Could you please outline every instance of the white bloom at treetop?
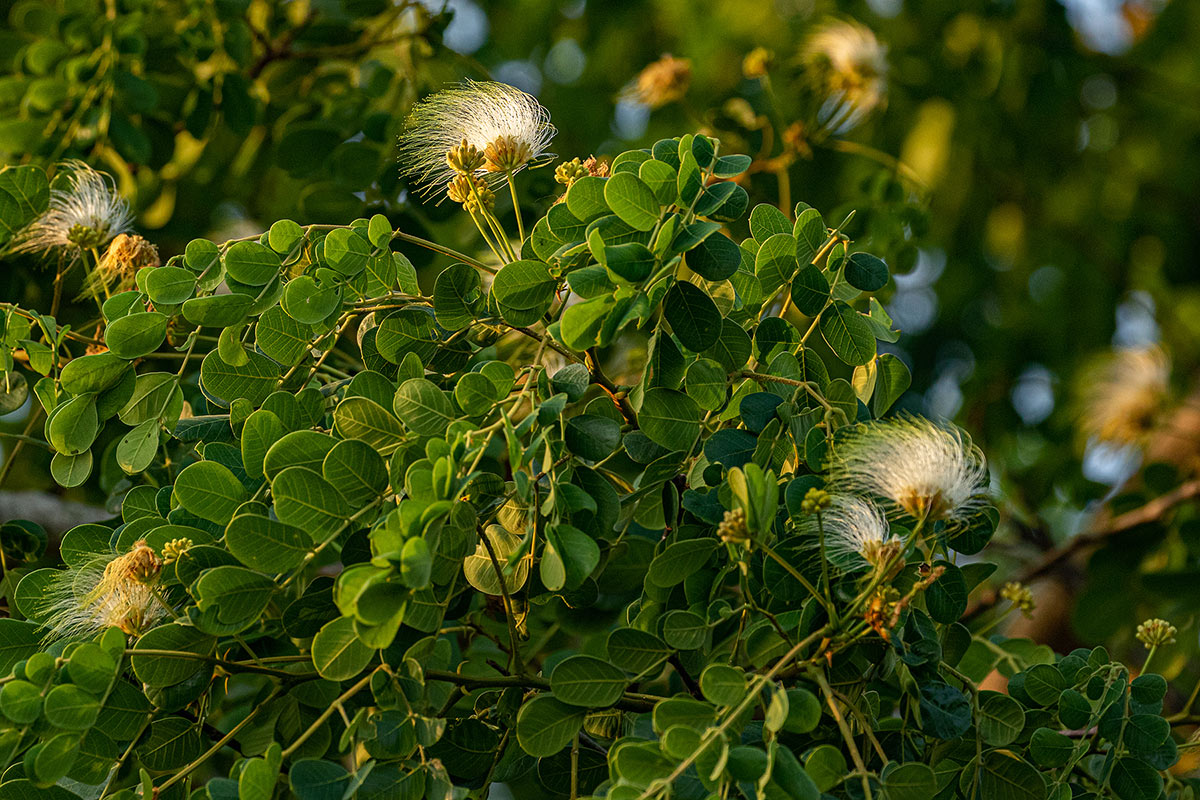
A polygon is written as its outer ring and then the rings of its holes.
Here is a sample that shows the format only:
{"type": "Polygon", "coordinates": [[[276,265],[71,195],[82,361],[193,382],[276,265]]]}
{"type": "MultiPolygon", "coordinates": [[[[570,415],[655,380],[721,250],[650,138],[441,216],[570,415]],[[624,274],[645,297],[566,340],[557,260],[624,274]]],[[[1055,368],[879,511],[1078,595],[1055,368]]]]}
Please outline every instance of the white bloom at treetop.
{"type": "Polygon", "coordinates": [[[491,179],[514,173],[529,165],[543,162],[553,156],[545,152],[556,132],[548,111],[532,96],[504,83],[466,81],[459,85],[431,95],[413,108],[400,139],[400,156],[402,173],[413,178],[423,195],[444,191],[459,172],[447,159],[450,152],[465,145],[477,151],[481,157],[470,170],[491,179]]]}
{"type": "MultiPolygon", "coordinates": [[[[819,513],[819,525],[823,533],[826,556],[832,562],[842,567],[859,566],[864,562],[875,567],[881,567],[899,553],[900,540],[891,534],[888,522],[882,510],[873,502],[851,495],[832,495],[829,507],[819,513]]],[[[806,529],[816,532],[818,525],[817,515],[811,515],[806,522],[806,529]]]]}
{"type": "Polygon", "coordinates": [[[139,541],[125,554],[99,554],[81,565],[62,570],[53,575],[46,587],[42,616],[48,640],[66,639],[92,635],[109,627],[117,627],[129,635],[139,634],[152,627],[167,616],[168,612],[153,589],[163,562],[144,541],[139,541]]]}
{"type": "Polygon", "coordinates": [[[131,229],[132,216],[128,203],[119,193],[112,178],[81,161],[72,160],[64,163],[65,185],[51,189],[47,210],[17,234],[11,248],[13,252],[29,252],[49,255],[59,251],[77,253],[82,250],[102,247],[118,235],[131,229]]]}
{"type": "Polygon", "coordinates": [[[918,519],[958,522],[966,520],[985,505],[984,490],[988,478],[983,454],[961,430],[953,426],[936,424],[926,419],[906,416],[856,425],[833,449],[829,475],[830,490],[878,497],[918,519]]]}
{"type": "Polygon", "coordinates": [[[821,125],[833,133],[845,133],[857,125],[876,108],[883,106],[886,100],[888,66],[884,47],[869,28],[852,21],[833,20],[820,26],[806,39],[801,52],[801,59],[807,69],[809,82],[822,98],[822,104],[817,116],[821,125]]]}

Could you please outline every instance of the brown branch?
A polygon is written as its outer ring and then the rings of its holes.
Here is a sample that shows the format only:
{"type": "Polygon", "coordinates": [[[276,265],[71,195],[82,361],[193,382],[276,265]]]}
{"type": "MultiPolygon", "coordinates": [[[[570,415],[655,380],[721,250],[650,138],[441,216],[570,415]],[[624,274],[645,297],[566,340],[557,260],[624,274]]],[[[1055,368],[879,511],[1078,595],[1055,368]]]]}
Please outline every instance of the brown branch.
{"type": "MultiPolygon", "coordinates": [[[[1158,519],[1175,506],[1200,496],[1200,480],[1193,480],[1180,485],[1174,490],[1152,500],[1140,507],[1116,516],[1092,529],[1076,536],[1062,545],[1043,554],[1041,558],[1028,566],[1012,580],[1025,584],[1050,572],[1079,552],[1102,543],[1113,536],[1158,519]]],[[[996,604],[1000,600],[997,592],[981,599],[964,614],[964,622],[973,619],[996,604]]]]}

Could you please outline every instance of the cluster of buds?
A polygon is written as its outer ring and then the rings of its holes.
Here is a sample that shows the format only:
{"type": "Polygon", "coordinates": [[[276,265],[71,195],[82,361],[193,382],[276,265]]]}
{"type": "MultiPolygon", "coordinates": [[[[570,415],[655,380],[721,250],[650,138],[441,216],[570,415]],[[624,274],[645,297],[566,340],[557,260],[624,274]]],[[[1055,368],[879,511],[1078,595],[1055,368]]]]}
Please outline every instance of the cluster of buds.
{"type": "Polygon", "coordinates": [[[945,566],[931,567],[924,563],[919,569],[920,579],[914,583],[908,593],[902,596],[894,587],[887,585],[880,586],[871,597],[863,614],[864,619],[878,635],[886,641],[890,640],[891,633],[899,623],[900,616],[917,594],[924,591],[945,573],[945,566]]]}
{"type": "Polygon", "coordinates": [[[749,542],[750,538],[745,511],[740,508],[726,511],[717,531],[719,538],[724,542],[736,544],[744,544],[749,542]]]}
{"type": "Polygon", "coordinates": [[[193,546],[193,541],[189,538],[179,538],[168,541],[162,548],[162,559],[164,564],[168,564],[174,562],[185,552],[193,546]]]}
{"type": "Polygon", "coordinates": [[[532,149],[528,143],[520,140],[513,136],[503,135],[498,137],[486,146],[484,153],[484,166],[487,171],[497,173],[510,173],[519,169],[530,161],[533,156],[532,149]]]}
{"type": "Polygon", "coordinates": [[[446,163],[458,174],[472,174],[484,165],[485,157],[478,149],[464,138],[459,145],[452,148],[446,155],[446,163]]]}
{"type": "Polygon", "coordinates": [[[809,489],[806,493],[801,503],[801,511],[805,514],[815,514],[829,509],[832,504],[832,497],[827,491],[813,487],[809,489]]]}
{"type": "Polygon", "coordinates": [[[486,209],[490,209],[494,207],[495,196],[485,180],[470,174],[461,174],[451,181],[447,189],[448,197],[453,201],[461,204],[469,213],[474,214],[486,209]]]}
{"type": "Polygon", "coordinates": [[[1136,638],[1143,643],[1146,649],[1151,649],[1159,646],[1173,644],[1176,640],[1177,629],[1167,621],[1159,618],[1145,620],[1137,626],[1136,638]]]}
{"type": "Polygon", "coordinates": [[[999,595],[1002,599],[1007,600],[1027,618],[1031,618],[1036,605],[1032,591],[1022,583],[1010,581],[1001,588],[999,595]]]}
{"type": "Polygon", "coordinates": [[[610,168],[607,162],[599,160],[594,156],[590,156],[586,159],[582,160],[578,157],[560,164],[555,171],[555,180],[569,189],[572,184],[581,178],[591,176],[606,177],[610,176],[610,168]]]}

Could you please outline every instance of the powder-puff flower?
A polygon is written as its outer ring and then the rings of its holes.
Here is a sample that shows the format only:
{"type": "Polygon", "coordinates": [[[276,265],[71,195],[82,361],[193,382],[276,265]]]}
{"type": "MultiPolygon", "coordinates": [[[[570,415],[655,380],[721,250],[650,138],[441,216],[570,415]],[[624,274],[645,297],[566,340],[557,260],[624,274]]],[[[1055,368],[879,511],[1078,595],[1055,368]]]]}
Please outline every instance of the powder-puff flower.
{"type": "Polygon", "coordinates": [[[85,282],[83,295],[91,296],[108,295],[125,291],[134,288],[136,284],[136,273],[142,269],[158,267],[161,263],[157,249],[153,244],[139,235],[122,233],[114,238],[96,268],[90,272],[85,282]]]}
{"type": "Polygon", "coordinates": [[[886,49],[869,29],[855,22],[837,20],[824,23],[808,36],[801,50],[801,60],[805,67],[809,81],[823,101],[817,115],[819,124],[832,133],[845,133],[857,125],[875,109],[885,104],[887,83],[886,49]]]}
{"type": "Polygon", "coordinates": [[[1080,428],[1083,433],[1100,441],[1124,445],[1141,444],[1153,427],[1167,400],[1170,369],[1170,360],[1158,346],[1118,350],[1084,370],[1080,383],[1080,428]]]}
{"type": "Polygon", "coordinates": [[[116,236],[130,230],[132,217],[127,201],[119,194],[111,177],[95,170],[84,162],[73,160],[64,163],[65,185],[52,189],[47,210],[17,234],[12,245],[12,252],[27,252],[47,255],[61,250],[75,256],[82,250],[102,247],[116,236]]]}
{"type": "Polygon", "coordinates": [[[623,90],[622,98],[656,109],[682,99],[689,88],[692,74],[690,61],[667,54],[656,61],[646,66],[632,83],[623,90]]]}
{"type": "MultiPolygon", "coordinates": [[[[885,566],[900,552],[902,542],[891,534],[888,522],[882,510],[874,503],[852,495],[829,495],[829,505],[820,512],[819,525],[824,534],[825,552],[828,560],[839,567],[848,568],[866,565],[877,568],[885,566]]],[[[818,520],[814,514],[805,521],[805,530],[812,532],[818,531],[818,520]]]]}
{"type": "Polygon", "coordinates": [[[414,178],[422,193],[430,194],[445,190],[457,175],[468,172],[492,178],[512,174],[532,164],[537,165],[551,156],[545,151],[556,132],[546,109],[531,95],[504,83],[467,81],[462,84],[436,93],[416,105],[410,114],[400,141],[400,156],[403,173],[414,178]]]}
{"type": "Polygon", "coordinates": [[[962,522],[984,506],[983,491],[988,478],[983,454],[958,428],[915,417],[899,417],[861,424],[851,429],[846,439],[834,446],[829,473],[829,484],[838,491],[878,497],[918,519],[962,522]]]}
{"type": "Polygon", "coordinates": [[[57,572],[47,587],[43,621],[48,630],[47,639],[54,640],[87,636],[114,626],[133,636],[152,627],[169,613],[152,588],[164,563],[144,541],[139,541],[125,555],[100,554],[82,565],[57,572]]]}

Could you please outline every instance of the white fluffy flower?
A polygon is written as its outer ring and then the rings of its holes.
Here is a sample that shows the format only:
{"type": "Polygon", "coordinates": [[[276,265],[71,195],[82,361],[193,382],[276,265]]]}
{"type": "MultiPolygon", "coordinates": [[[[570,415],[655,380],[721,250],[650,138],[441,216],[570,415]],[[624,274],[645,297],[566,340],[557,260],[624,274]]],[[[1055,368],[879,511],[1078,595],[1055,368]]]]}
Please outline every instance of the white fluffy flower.
{"type": "Polygon", "coordinates": [[[960,521],[967,519],[984,505],[983,491],[987,480],[987,471],[982,453],[961,430],[953,426],[936,424],[926,419],[914,417],[900,417],[861,424],[850,430],[846,439],[836,444],[832,454],[829,478],[831,486],[842,492],[879,497],[918,519],[960,521]]]}
{"type": "Polygon", "coordinates": [[[1104,442],[1126,445],[1142,443],[1154,426],[1167,398],[1169,385],[1170,360],[1158,346],[1149,347],[1120,349],[1085,370],[1081,379],[1080,426],[1084,434],[1104,442]]]}
{"type": "Polygon", "coordinates": [[[447,155],[464,143],[482,156],[481,163],[472,165],[476,174],[491,178],[518,171],[528,165],[542,162],[552,156],[545,152],[557,129],[550,122],[549,112],[532,96],[514,87],[502,83],[466,81],[459,85],[433,94],[415,106],[408,118],[400,143],[400,157],[403,173],[414,178],[422,193],[429,194],[445,190],[458,173],[447,160],[447,155]]]}
{"type": "Polygon", "coordinates": [[[77,252],[86,249],[102,247],[115,237],[131,229],[132,217],[128,203],[119,193],[111,177],[95,170],[84,162],[74,160],[63,163],[66,178],[64,186],[51,189],[48,209],[16,235],[12,247],[13,252],[27,252],[49,254],[59,251],[77,252]]]}
{"type": "Polygon", "coordinates": [[[44,626],[48,629],[47,640],[55,640],[88,636],[114,626],[131,635],[138,634],[152,627],[167,616],[168,612],[152,588],[163,563],[149,546],[140,540],[129,552],[122,555],[100,554],[80,566],[63,569],[53,576],[46,589],[44,612],[44,626]]]}
{"type": "Polygon", "coordinates": [[[869,29],[855,22],[835,20],[821,25],[806,40],[800,56],[808,71],[808,78],[823,99],[817,120],[831,133],[845,133],[860,123],[871,112],[886,101],[887,71],[886,49],[869,29]]]}
{"type": "MultiPolygon", "coordinates": [[[[819,525],[824,534],[826,557],[838,567],[860,566],[864,563],[877,567],[897,552],[901,541],[891,534],[888,522],[882,510],[872,502],[850,495],[834,495],[828,508],[821,512],[819,525]]],[[[805,527],[812,531],[817,531],[818,520],[814,515],[809,517],[805,527]]]]}

